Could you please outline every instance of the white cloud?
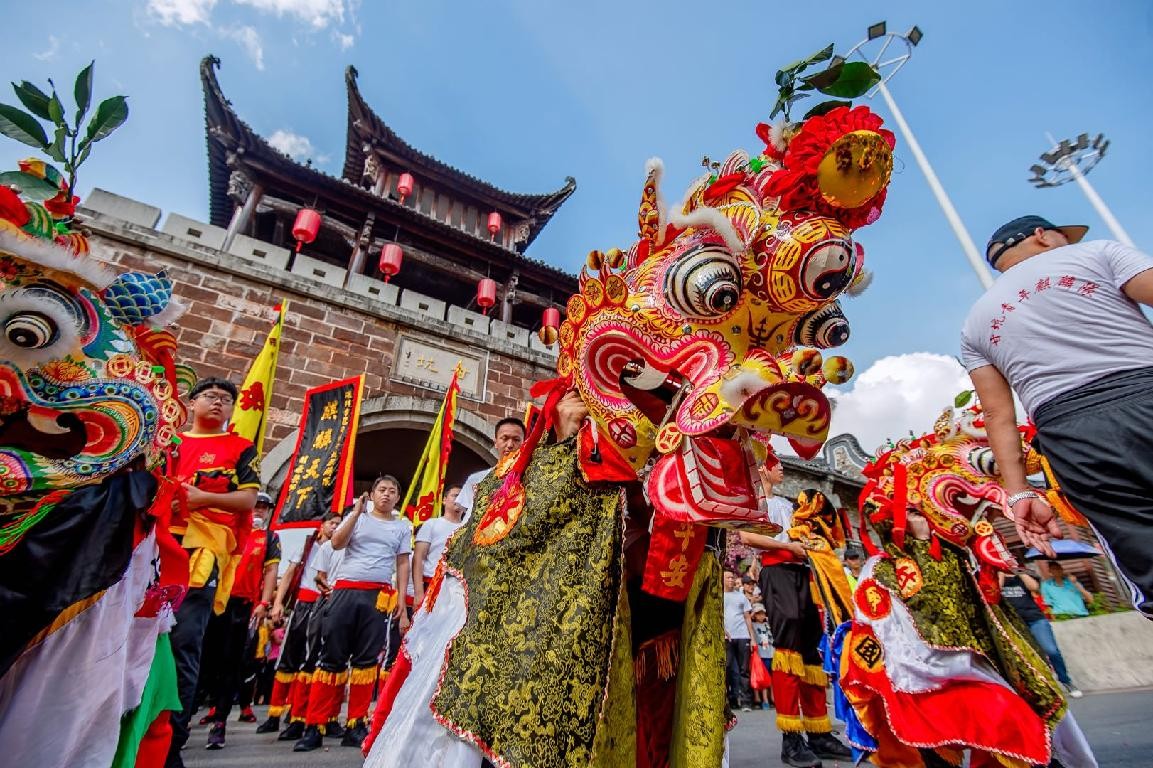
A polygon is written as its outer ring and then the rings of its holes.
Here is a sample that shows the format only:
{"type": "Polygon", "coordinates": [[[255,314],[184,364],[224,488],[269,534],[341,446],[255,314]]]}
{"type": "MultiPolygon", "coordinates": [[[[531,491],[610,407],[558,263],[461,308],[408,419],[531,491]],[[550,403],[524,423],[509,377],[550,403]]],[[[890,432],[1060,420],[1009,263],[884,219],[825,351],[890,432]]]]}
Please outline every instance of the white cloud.
{"type": "Polygon", "coordinates": [[[262,39],[256,29],[250,26],[241,26],[234,28],[220,28],[220,32],[223,36],[234,40],[241,45],[252,60],[258,70],[264,70],[263,49],[262,39]]]}
{"type": "Polygon", "coordinates": [[[839,391],[827,391],[835,403],[830,434],[852,433],[866,451],[872,453],[887,440],[908,436],[911,431],[917,435],[927,432],[944,409],[951,406],[957,394],[972,387],[968,374],[955,358],[923,351],[881,358],[857,377],[851,388],[839,391]]]}
{"type": "Polygon", "coordinates": [[[147,0],[147,12],[162,24],[168,26],[188,25],[200,23],[208,25],[212,11],[218,0],[147,0]]]}
{"type": "Polygon", "coordinates": [[[355,35],[347,34],[337,32],[334,36],[342,51],[348,51],[355,43],[355,35]]]}
{"type": "Polygon", "coordinates": [[[297,160],[302,160],[313,156],[315,149],[308,137],[278,128],[267,140],[271,146],[297,160]]]}
{"type": "Polygon", "coordinates": [[[34,53],[33,57],[40,61],[46,61],[54,59],[59,51],[60,47],[60,41],[57,36],[49,34],[49,44],[47,49],[39,53],[34,53]]]}
{"type": "Polygon", "coordinates": [[[316,29],[323,29],[331,24],[338,25],[343,22],[345,15],[345,5],[343,0],[234,0],[237,4],[250,6],[259,11],[274,13],[279,16],[292,16],[316,29]]]}

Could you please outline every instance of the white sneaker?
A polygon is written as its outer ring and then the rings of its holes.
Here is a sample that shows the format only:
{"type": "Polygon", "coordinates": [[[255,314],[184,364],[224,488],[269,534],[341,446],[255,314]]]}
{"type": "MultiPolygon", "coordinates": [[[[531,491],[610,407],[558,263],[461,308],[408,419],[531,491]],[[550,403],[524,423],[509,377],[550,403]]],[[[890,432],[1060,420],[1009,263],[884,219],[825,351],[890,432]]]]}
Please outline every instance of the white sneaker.
{"type": "Polygon", "coordinates": [[[1083,692],[1075,686],[1071,685],[1067,685],[1065,686],[1068,696],[1075,699],[1083,697],[1083,692]]]}

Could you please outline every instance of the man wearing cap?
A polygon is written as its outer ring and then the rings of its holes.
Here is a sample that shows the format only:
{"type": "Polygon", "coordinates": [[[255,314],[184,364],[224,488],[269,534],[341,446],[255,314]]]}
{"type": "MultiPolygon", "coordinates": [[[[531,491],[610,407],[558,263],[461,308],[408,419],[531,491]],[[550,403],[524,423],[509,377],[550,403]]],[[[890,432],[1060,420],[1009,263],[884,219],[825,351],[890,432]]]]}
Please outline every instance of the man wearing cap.
{"type": "Polygon", "coordinates": [[[986,253],[988,263],[1002,274],[969,313],[962,335],[962,358],[981,401],[988,435],[1021,539],[1052,556],[1049,538],[1061,536],[1054,512],[1027,483],[1012,393],[1016,392],[1037,430],[1036,445],[1048,460],[1065,497],[1092,523],[1128,584],[1134,606],[1153,619],[1153,553],[1147,544],[1153,528],[1153,327],[1138,305],[1153,306],[1153,258],[1122,243],[1106,240],[1082,242],[1087,226],[1057,226],[1038,216],[1024,216],[1001,227],[991,236],[986,253]]]}

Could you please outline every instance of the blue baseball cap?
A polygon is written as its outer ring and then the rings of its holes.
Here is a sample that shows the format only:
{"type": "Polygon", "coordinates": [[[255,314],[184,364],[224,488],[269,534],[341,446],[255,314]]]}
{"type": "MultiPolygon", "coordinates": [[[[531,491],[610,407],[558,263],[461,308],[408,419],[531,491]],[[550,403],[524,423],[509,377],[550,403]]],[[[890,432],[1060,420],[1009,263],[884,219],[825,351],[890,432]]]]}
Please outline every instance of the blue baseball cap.
{"type": "Polygon", "coordinates": [[[986,260],[993,267],[1003,252],[1032,235],[1037,228],[1062,232],[1070,243],[1077,243],[1084,237],[1089,228],[1083,225],[1071,225],[1057,226],[1041,216],[1033,215],[1026,215],[1013,220],[999,227],[990,238],[986,248],[986,260]]]}

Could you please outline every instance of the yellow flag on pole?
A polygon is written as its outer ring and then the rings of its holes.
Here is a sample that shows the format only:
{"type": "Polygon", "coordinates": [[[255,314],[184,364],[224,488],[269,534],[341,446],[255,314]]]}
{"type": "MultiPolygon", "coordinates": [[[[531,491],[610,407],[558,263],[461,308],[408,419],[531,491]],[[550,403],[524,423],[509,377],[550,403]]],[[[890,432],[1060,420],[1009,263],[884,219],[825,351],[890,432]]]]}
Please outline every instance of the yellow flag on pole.
{"type": "Polygon", "coordinates": [[[231,425],[231,432],[251,440],[255,444],[258,455],[263,455],[263,443],[277,365],[281,337],[287,305],[287,301],[283,301],[276,306],[279,313],[277,321],[267,337],[264,347],[252,363],[240,389],[231,425]]]}
{"type": "Polygon", "coordinates": [[[415,528],[430,519],[441,515],[445,475],[451,451],[454,425],[460,388],[459,379],[462,372],[462,365],[458,362],[441,408],[430,432],[423,454],[408,488],[402,509],[415,528]]]}

